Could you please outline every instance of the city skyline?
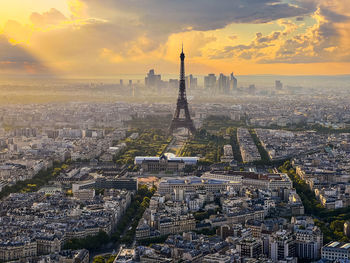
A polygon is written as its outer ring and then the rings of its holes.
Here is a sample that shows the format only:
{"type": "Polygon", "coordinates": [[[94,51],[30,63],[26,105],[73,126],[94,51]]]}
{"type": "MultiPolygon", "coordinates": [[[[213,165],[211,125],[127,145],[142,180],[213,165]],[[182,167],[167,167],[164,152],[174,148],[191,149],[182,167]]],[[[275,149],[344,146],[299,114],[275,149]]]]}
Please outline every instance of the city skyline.
{"type": "Polygon", "coordinates": [[[190,263],[350,263],[350,10],[348,0],[25,0],[0,1],[0,262],[25,263],[190,263]]]}
{"type": "Polygon", "coordinates": [[[292,75],[327,75],[350,74],[350,34],[348,30],[350,19],[345,0],[300,1],[296,0],[278,1],[265,0],[261,1],[225,1],[219,4],[209,0],[204,2],[194,1],[178,2],[153,0],[141,3],[134,1],[87,0],[47,1],[39,0],[33,5],[29,0],[16,0],[0,4],[0,76],[20,76],[85,77],[106,77],[122,74],[142,74],[152,68],[163,74],[173,74],[178,72],[178,50],[183,41],[189,64],[187,71],[197,75],[222,72],[227,75],[233,72],[238,75],[265,74],[292,75]]]}

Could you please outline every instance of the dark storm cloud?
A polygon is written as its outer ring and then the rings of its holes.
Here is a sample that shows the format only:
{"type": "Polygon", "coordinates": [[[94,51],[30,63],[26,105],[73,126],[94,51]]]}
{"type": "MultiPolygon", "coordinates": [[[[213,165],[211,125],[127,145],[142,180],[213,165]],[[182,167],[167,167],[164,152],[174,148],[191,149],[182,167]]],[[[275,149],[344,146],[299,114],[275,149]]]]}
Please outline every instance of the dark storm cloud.
{"type": "Polygon", "coordinates": [[[350,17],[345,15],[344,15],[334,12],[327,8],[322,6],[321,5],[320,10],[321,15],[325,17],[326,19],[335,23],[340,23],[345,22],[350,20],[350,17]]]}
{"type": "Polygon", "coordinates": [[[31,62],[29,63],[36,62],[36,61],[33,57],[22,48],[16,45],[11,45],[5,37],[0,35],[0,61],[5,62],[5,61],[10,62],[31,62]]]}
{"type": "MultiPolygon", "coordinates": [[[[149,40],[148,46],[138,45],[142,49],[147,48],[148,51],[154,50],[167,41],[169,36],[174,33],[184,32],[193,30],[204,31],[219,29],[233,23],[265,23],[282,18],[303,16],[315,10],[299,6],[296,4],[291,5],[280,0],[222,0],[218,1],[212,0],[80,0],[87,4],[89,16],[105,19],[110,25],[115,25],[115,29],[106,31],[113,31],[104,39],[120,39],[125,43],[125,39],[130,39],[134,38],[135,42],[141,36],[149,40]],[[122,37],[118,29],[122,23],[129,35],[122,37]]],[[[107,47],[115,51],[118,49],[118,53],[125,55],[126,46],[117,47],[121,44],[117,43],[114,47],[107,47]]],[[[101,31],[105,31],[103,28],[109,25],[104,23],[101,27],[101,31]]],[[[261,39],[260,42],[269,42],[269,39],[261,39]]]]}
{"type": "Polygon", "coordinates": [[[0,36],[0,70],[5,72],[9,70],[27,70],[32,72],[32,73],[36,72],[37,73],[43,73],[47,72],[47,69],[34,57],[18,45],[13,45],[9,43],[5,36],[0,36]]]}
{"type": "Polygon", "coordinates": [[[196,30],[210,30],[222,28],[231,23],[266,23],[277,19],[304,15],[314,11],[310,9],[282,2],[278,0],[221,0],[219,1],[207,0],[116,0],[83,0],[90,6],[94,6],[89,10],[99,12],[98,8],[112,8],[137,15],[142,23],[147,26],[152,26],[154,30],[158,31],[171,32],[183,30],[190,27],[196,30]]]}
{"type": "Polygon", "coordinates": [[[276,40],[280,37],[281,33],[282,32],[277,31],[275,32],[274,32],[270,35],[269,36],[265,36],[259,35],[256,40],[259,43],[272,42],[270,41],[276,40]]]}

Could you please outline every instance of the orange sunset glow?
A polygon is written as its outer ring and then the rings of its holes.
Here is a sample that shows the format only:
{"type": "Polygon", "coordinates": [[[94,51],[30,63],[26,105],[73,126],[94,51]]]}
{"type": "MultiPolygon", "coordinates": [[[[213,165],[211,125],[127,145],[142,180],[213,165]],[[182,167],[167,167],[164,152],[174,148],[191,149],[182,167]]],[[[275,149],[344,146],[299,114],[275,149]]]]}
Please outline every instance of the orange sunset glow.
{"type": "Polygon", "coordinates": [[[206,74],[212,72],[235,72],[241,75],[258,74],[305,75],[325,75],[350,74],[350,11],[347,0],[226,0],[219,1],[199,0],[56,0],[18,0],[4,1],[0,2],[0,74],[21,75],[34,75],[47,74],[62,77],[97,77],[112,76],[116,74],[142,74],[152,66],[164,73],[176,73],[178,69],[178,55],[181,42],[184,43],[191,74],[206,74]]]}

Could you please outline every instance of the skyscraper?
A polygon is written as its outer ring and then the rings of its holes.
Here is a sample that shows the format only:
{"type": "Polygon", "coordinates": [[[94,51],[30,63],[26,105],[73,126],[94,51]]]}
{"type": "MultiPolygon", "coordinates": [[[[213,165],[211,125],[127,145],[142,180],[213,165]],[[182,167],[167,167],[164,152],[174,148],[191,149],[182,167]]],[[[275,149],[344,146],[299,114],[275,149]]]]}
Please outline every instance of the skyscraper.
{"type": "Polygon", "coordinates": [[[237,90],[238,86],[237,79],[234,75],[235,74],[231,73],[230,78],[230,85],[233,90],[237,90]]]}
{"type": "Polygon", "coordinates": [[[228,94],[230,90],[230,86],[229,77],[228,77],[221,73],[219,76],[218,83],[218,92],[221,94],[228,94]]]}
{"type": "Polygon", "coordinates": [[[172,89],[178,89],[179,85],[179,80],[177,79],[169,79],[169,83],[168,87],[172,89]]]}
{"type": "Polygon", "coordinates": [[[276,80],[275,83],[275,88],[279,90],[281,90],[283,87],[283,85],[281,81],[280,80],[276,80]]]}
{"type": "Polygon", "coordinates": [[[191,90],[194,89],[198,88],[197,87],[197,78],[194,78],[192,74],[188,75],[190,76],[186,76],[185,81],[186,79],[186,87],[191,90]]]}
{"type": "Polygon", "coordinates": [[[214,91],[216,86],[216,81],[217,79],[215,74],[208,74],[208,76],[205,76],[204,79],[204,88],[209,91],[214,91]]]}
{"type": "Polygon", "coordinates": [[[154,71],[154,69],[151,69],[147,75],[145,79],[145,83],[146,87],[152,88],[156,88],[160,85],[161,81],[161,75],[156,75],[154,71]]]}
{"type": "Polygon", "coordinates": [[[252,85],[249,85],[248,91],[250,94],[254,94],[256,90],[256,86],[254,84],[250,84],[252,85]]]}

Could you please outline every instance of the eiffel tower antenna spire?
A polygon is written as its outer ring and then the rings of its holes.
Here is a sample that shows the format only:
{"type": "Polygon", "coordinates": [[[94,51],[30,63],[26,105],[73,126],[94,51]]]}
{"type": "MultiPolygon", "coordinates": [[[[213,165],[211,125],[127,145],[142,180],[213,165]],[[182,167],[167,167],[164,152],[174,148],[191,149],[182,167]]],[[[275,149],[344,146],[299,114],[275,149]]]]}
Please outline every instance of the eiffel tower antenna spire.
{"type": "Polygon", "coordinates": [[[190,116],[187,99],[186,94],[185,73],[185,64],[184,66],[185,55],[183,52],[183,43],[182,46],[182,51],[180,55],[181,62],[180,67],[180,74],[179,91],[176,109],[174,115],[172,122],[169,128],[169,132],[171,133],[178,128],[186,128],[193,134],[194,134],[196,130],[194,126],[193,122],[190,116]],[[184,113],[184,117],[180,116],[181,111],[185,112],[184,113]]]}

